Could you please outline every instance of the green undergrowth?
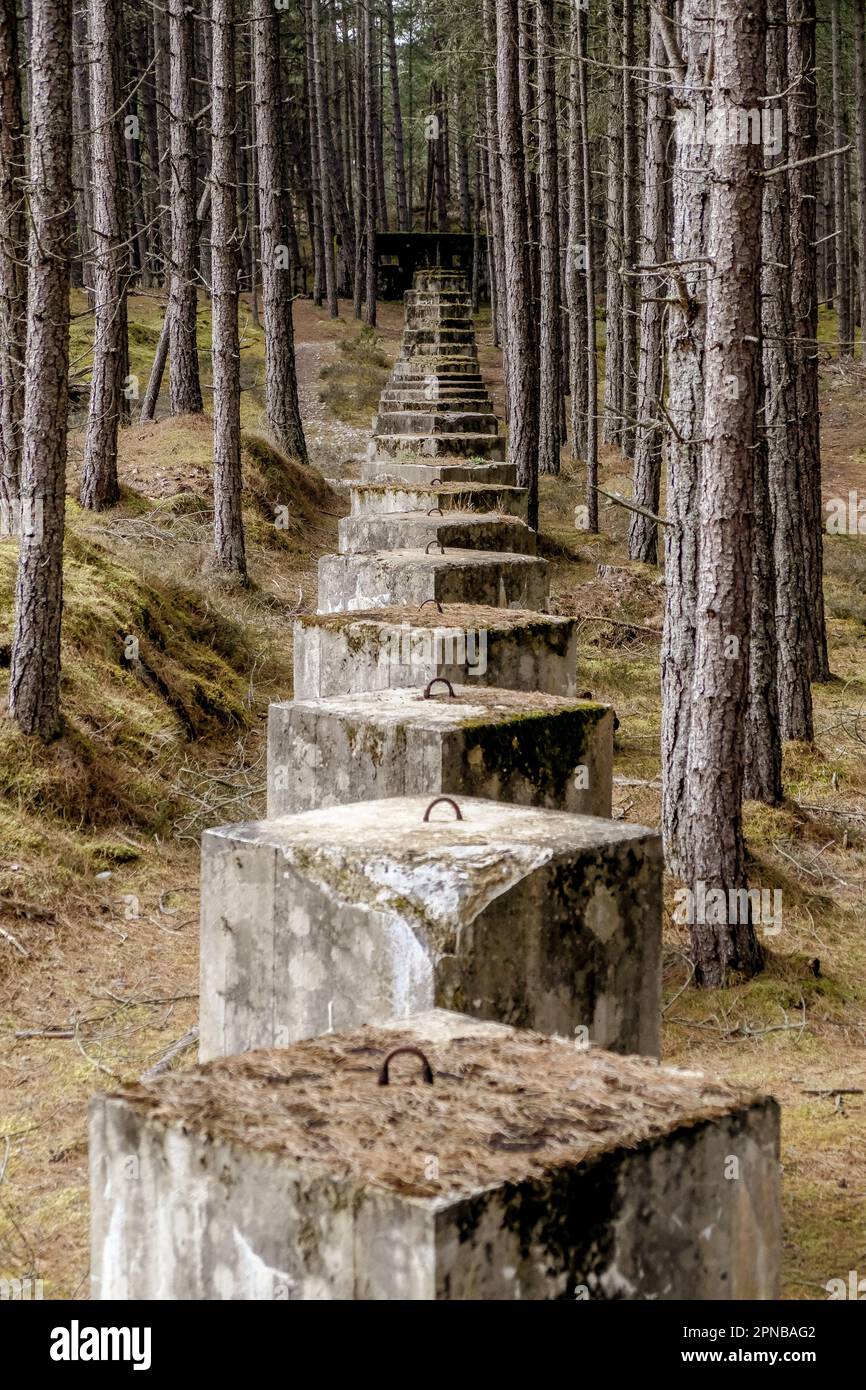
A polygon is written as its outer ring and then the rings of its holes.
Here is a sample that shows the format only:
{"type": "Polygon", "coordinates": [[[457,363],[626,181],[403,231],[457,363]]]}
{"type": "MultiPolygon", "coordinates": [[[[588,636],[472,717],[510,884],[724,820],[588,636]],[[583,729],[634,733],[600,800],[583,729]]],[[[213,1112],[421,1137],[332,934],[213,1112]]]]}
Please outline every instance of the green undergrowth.
{"type": "Polygon", "coordinates": [[[381,392],[390,374],[391,360],[382,347],[374,329],[364,325],[355,337],[340,340],[338,344],[339,354],[337,360],[323,369],[321,375],[324,385],[319,398],[329,412],[344,423],[356,425],[369,425],[370,417],[376,410],[381,392]]]}

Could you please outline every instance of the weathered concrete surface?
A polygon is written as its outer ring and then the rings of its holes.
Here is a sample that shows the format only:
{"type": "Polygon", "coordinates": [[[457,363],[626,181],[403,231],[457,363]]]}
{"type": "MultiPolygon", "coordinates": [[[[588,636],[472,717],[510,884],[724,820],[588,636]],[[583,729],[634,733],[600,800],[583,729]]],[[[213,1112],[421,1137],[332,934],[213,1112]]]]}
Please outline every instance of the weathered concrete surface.
{"type": "Polygon", "coordinates": [[[384,411],[380,404],[380,412],[373,420],[373,432],[387,434],[440,434],[449,435],[455,433],[494,435],[498,433],[498,422],[495,414],[452,410],[430,409],[424,411],[396,410],[384,411]]]}
{"type": "Polygon", "coordinates": [[[504,1022],[572,1036],[583,1028],[593,1043],[618,1051],[658,1055],[660,1010],[661,862],[659,839],[653,831],[618,822],[458,796],[462,820],[443,804],[424,822],[431,796],[359,803],[204,832],[202,843],[200,1056],[205,1059],[395,1017],[437,1005],[504,1022]]]}
{"type": "Polygon", "coordinates": [[[611,816],[614,711],[600,704],[523,692],[474,687],[437,685],[426,697],[422,687],[270,704],[267,766],[268,818],[353,802],[408,795],[460,794],[601,817],[611,816]]]}
{"type": "Polygon", "coordinates": [[[340,517],[338,530],[340,554],[351,554],[388,550],[424,549],[434,543],[447,548],[535,555],[536,549],[536,532],[520,519],[493,513],[451,511],[440,515],[429,516],[422,512],[392,512],[369,516],[340,517]]]}
{"type": "Polygon", "coordinates": [[[475,511],[485,513],[504,513],[526,522],[528,511],[528,489],[477,483],[469,485],[458,483],[438,483],[431,487],[410,486],[396,483],[352,483],[350,487],[351,515],[356,516],[388,515],[395,512],[421,512],[425,514],[437,507],[444,512],[454,509],[475,511]]]}
{"type": "Polygon", "coordinates": [[[566,1043],[435,1011],[382,1028],[320,1038],[279,1051],[252,1053],[95,1098],[91,1108],[92,1298],[138,1300],[744,1300],[778,1298],[780,1237],[779,1115],[775,1101],[752,1091],[604,1052],[581,1053],[566,1043]],[[397,1045],[421,1046],[433,1069],[433,1085],[422,1082],[418,1057],[401,1055],[390,1064],[390,1085],[376,1084],[383,1059],[397,1045]]]}
{"type": "Polygon", "coordinates": [[[379,482],[394,481],[409,485],[425,485],[437,482],[471,484],[475,483],[498,484],[516,487],[516,466],[502,462],[484,463],[452,462],[432,463],[395,461],[390,459],[365,458],[361,465],[361,479],[367,482],[379,482]]]}
{"type": "Polygon", "coordinates": [[[491,461],[505,461],[505,443],[502,436],[492,433],[481,433],[423,434],[411,435],[378,433],[372,437],[368,446],[368,457],[372,459],[388,459],[411,462],[433,459],[461,458],[491,461]]]}
{"type": "Polygon", "coordinates": [[[534,556],[454,549],[443,554],[409,549],[320,557],[318,568],[318,593],[320,614],[403,605],[418,605],[432,598],[444,603],[467,603],[546,612],[548,600],[548,562],[534,556]]]}
{"type": "Polygon", "coordinates": [[[453,682],[573,697],[577,692],[577,624],[572,618],[473,605],[444,605],[439,609],[431,603],[422,609],[406,607],[367,612],[303,616],[294,625],[294,692],[298,699],[313,699],[360,692],[423,687],[434,677],[444,677],[453,682]]]}

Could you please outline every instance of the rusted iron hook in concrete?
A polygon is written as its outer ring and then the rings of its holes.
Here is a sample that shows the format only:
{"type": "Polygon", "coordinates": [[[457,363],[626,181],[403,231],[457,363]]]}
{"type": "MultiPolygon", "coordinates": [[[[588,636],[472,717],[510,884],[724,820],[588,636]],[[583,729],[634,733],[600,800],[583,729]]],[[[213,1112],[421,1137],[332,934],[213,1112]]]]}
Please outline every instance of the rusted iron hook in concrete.
{"type": "Polygon", "coordinates": [[[447,678],[441,677],[437,677],[430,680],[424,691],[423,698],[428,699],[432,698],[431,693],[433,687],[439,684],[443,684],[447,689],[449,697],[453,699],[456,698],[452,684],[447,678]]]}
{"type": "Polygon", "coordinates": [[[422,1061],[422,1076],[424,1083],[433,1085],[434,1077],[432,1068],[426,1056],[421,1049],[413,1045],[403,1045],[392,1050],[385,1058],[378,1079],[378,1084],[382,1086],[390,1085],[389,1070],[389,1064],[395,1057],[401,1054],[411,1054],[417,1056],[422,1061]]]}
{"type": "Polygon", "coordinates": [[[432,810],[438,805],[443,803],[452,807],[456,814],[456,819],[462,821],[463,819],[462,813],[457,802],[450,797],[446,796],[441,796],[434,799],[427,808],[424,815],[423,820],[426,824],[429,821],[432,810]]]}

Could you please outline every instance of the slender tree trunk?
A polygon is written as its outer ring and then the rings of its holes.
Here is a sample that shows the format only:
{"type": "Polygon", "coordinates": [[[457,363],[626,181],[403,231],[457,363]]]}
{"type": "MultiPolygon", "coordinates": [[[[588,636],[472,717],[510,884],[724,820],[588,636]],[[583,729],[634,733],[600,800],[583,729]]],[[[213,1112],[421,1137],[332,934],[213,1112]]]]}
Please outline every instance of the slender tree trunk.
{"type": "Polygon", "coordinates": [[[561,286],[560,282],[558,164],[554,35],[554,0],[536,0],[536,38],[538,89],[537,107],[538,111],[539,271],[540,310],[539,369],[540,398],[539,411],[539,473],[556,475],[560,470],[561,422],[561,286]]]}
{"type": "Polygon", "coordinates": [[[823,552],[817,330],[818,323],[815,242],[815,216],[817,129],[815,50],[815,0],[788,0],[788,62],[789,66],[788,117],[791,202],[791,293],[796,351],[801,493],[803,500],[803,524],[801,542],[805,559],[810,630],[810,674],[816,679],[829,679],[823,588],[823,552]]]}
{"type": "Polygon", "coordinates": [[[324,259],[324,246],[322,216],[322,186],[319,147],[319,123],[315,89],[314,61],[310,15],[311,0],[303,0],[307,127],[308,131],[311,207],[312,217],[308,226],[313,258],[313,303],[320,307],[324,298],[326,277],[324,259]]]}
{"type": "MultiPolygon", "coordinates": [[[[640,341],[636,411],[637,421],[633,478],[633,498],[638,505],[657,515],[659,511],[663,432],[661,409],[664,386],[663,324],[666,277],[663,272],[643,278],[644,292],[640,308],[640,341]]],[[[667,150],[669,134],[669,103],[664,73],[665,49],[657,15],[652,17],[645,144],[643,214],[640,259],[644,265],[661,266],[667,258],[668,209],[667,150]]],[[[656,565],[658,524],[643,514],[633,513],[630,520],[629,555],[632,560],[656,565]]],[[[663,0],[658,7],[663,18],[670,20],[670,2],[663,0]]]]}
{"type": "MultiPolygon", "coordinates": [[[[746,798],[774,806],[782,801],[782,757],[777,686],[778,678],[778,647],[775,614],[775,586],[772,509],[769,488],[767,439],[759,418],[754,460],[752,578],[747,709],[743,793],[746,798]]],[[[759,416],[766,403],[760,351],[757,400],[759,416]]]]}
{"type": "Polygon", "coordinates": [[[26,175],[16,0],[2,0],[0,11],[0,531],[12,521],[19,494],[22,419],[24,407],[24,371],[26,308],[26,253],[27,241],[24,182],[26,175]]]}
{"type": "Polygon", "coordinates": [[[568,133],[568,229],[566,243],[565,284],[569,315],[569,383],[571,416],[570,451],[573,459],[585,459],[587,450],[587,427],[590,410],[588,390],[588,327],[587,320],[585,219],[583,177],[583,132],[580,95],[580,10],[575,0],[571,0],[569,40],[568,133]]]}
{"type": "Polygon", "coordinates": [[[321,24],[319,12],[319,0],[309,0],[309,20],[311,40],[313,99],[316,115],[317,145],[316,155],[319,165],[319,183],[321,195],[323,250],[325,285],[330,317],[335,318],[339,316],[334,245],[334,223],[332,207],[331,186],[326,150],[329,115],[327,111],[323,84],[321,44],[321,24]]]}
{"type": "Polygon", "coordinates": [[[711,147],[705,137],[704,122],[713,112],[706,113],[707,65],[712,27],[704,0],[682,0],[680,26],[683,68],[674,67],[672,93],[677,122],[672,179],[672,257],[675,263],[668,312],[667,345],[668,413],[672,429],[667,444],[667,512],[669,523],[665,528],[666,607],[662,651],[662,739],[663,829],[669,871],[684,879],[689,877],[687,766],[695,644],[698,573],[697,523],[704,421],[704,379],[707,275],[706,259],[709,216],[711,147]]]}
{"type": "MultiPolygon", "coordinates": [[[[838,298],[838,331],[840,357],[853,356],[853,325],[851,317],[851,303],[847,169],[848,154],[837,154],[834,158],[834,206],[836,274],[838,298]]],[[[839,0],[831,0],[831,21],[833,140],[834,148],[841,149],[848,144],[843,92],[844,81],[840,43],[839,0]]]]}
{"type": "Polygon", "coordinates": [[[60,652],[63,597],[63,554],[67,433],[69,296],[71,240],[72,0],[32,0],[29,198],[31,225],[28,259],[28,310],[21,485],[22,516],[9,689],[9,711],[23,732],[49,740],[60,732],[60,652]]]}
{"type": "MultiPolygon", "coordinates": [[[[757,142],[725,139],[713,141],[711,221],[713,271],[707,286],[705,381],[705,451],[699,486],[700,551],[696,638],[687,779],[687,809],[691,820],[692,886],[696,900],[700,884],[724,894],[723,921],[694,922],[691,931],[696,984],[707,987],[723,986],[731,970],[750,976],[761,969],[763,956],[751,921],[732,921],[728,895],[747,887],[742,815],[745,722],[747,713],[752,560],[752,516],[760,320],[760,242],[762,195],[762,149],[757,142]]],[[[740,0],[716,0],[713,30],[713,102],[716,113],[758,110],[765,94],[765,8],[743,6],[740,0]]]]}
{"type": "Polygon", "coordinates": [[[196,329],[197,323],[196,256],[198,237],[195,188],[196,152],[193,87],[193,12],[184,0],[168,0],[170,59],[170,132],[172,263],[170,306],[170,414],[200,413],[203,409],[199,375],[196,329]]]}
{"type": "Polygon", "coordinates": [[[636,54],[635,9],[634,0],[623,0],[622,83],[622,116],[623,138],[622,177],[622,261],[624,276],[622,287],[622,373],[622,424],[621,445],[624,456],[633,459],[635,447],[635,425],[638,367],[638,326],[640,310],[638,283],[634,269],[637,257],[638,231],[638,116],[635,74],[636,54]]]}
{"type": "Polygon", "coordinates": [[[93,266],[92,261],[92,231],[93,217],[91,177],[89,97],[89,52],[87,30],[87,4],[82,4],[73,14],[73,133],[76,174],[80,192],[77,213],[83,283],[88,292],[88,300],[92,307],[93,266]]]}
{"type": "Polygon", "coordinates": [[[592,182],[589,135],[587,62],[586,53],[588,21],[578,8],[576,27],[576,42],[581,142],[584,236],[586,315],[587,394],[589,407],[586,425],[586,488],[587,530],[598,533],[598,388],[595,301],[595,257],[592,232],[592,182]]]}
{"type": "Polygon", "coordinates": [[[622,333],[624,297],[621,271],[623,256],[622,232],[623,226],[623,163],[622,54],[622,0],[607,0],[607,29],[609,80],[607,132],[607,198],[606,253],[606,334],[603,439],[607,444],[621,445],[623,432],[623,346],[622,333]]]}
{"type": "Polygon", "coordinates": [[[259,193],[260,237],[265,333],[265,386],[267,419],[270,430],[280,447],[304,464],[309,462],[299,408],[294,348],[291,259],[286,239],[285,181],[279,116],[276,17],[269,0],[253,0],[253,57],[259,193]]]}
{"type": "Polygon", "coordinates": [[[485,199],[488,238],[492,240],[493,277],[496,285],[496,299],[494,325],[494,343],[505,348],[507,343],[507,325],[503,308],[505,298],[504,269],[504,230],[502,208],[501,165],[499,153],[497,92],[495,78],[496,26],[494,0],[482,0],[482,20],[488,61],[484,65],[485,120],[488,178],[485,199]]]}
{"type": "MultiPolygon", "coordinates": [[[[764,180],[762,239],[763,421],[766,438],[768,489],[771,513],[774,562],[774,608],[777,644],[777,683],[780,732],[783,738],[811,741],[814,734],[809,656],[809,620],[805,562],[802,548],[803,506],[799,460],[799,413],[797,395],[797,370],[793,333],[790,256],[790,198],[787,172],[776,173],[764,180]]],[[[767,91],[772,94],[785,94],[788,84],[786,0],[768,0],[767,65],[767,91]]],[[[777,145],[767,159],[768,168],[784,169],[790,157],[784,96],[778,95],[769,110],[780,137],[777,145]]]]}
{"type": "Polygon", "coordinates": [[[866,362],[866,0],[854,0],[855,80],[856,142],[857,164],[857,231],[859,320],[861,332],[860,357],[866,362]]]}
{"type": "Polygon", "coordinates": [[[365,323],[375,327],[377,319],[376,242],[377,173],[376,162],[376,113],[374,84],[372,0],[363,0],[363,14],[364,20],[363,37],[364,51],[363,55],[366,177],[365,200],[365,231],[366,253],[365,293],[365,323]]]}
{"type": "Polygon", "coordinates": [[[125,282],[121,264],[125,254],[121,245],[123,224],[119,90],[116,75],[118,44],[118,0],[89,0],[90,32],[90,106],[91,148],[93,161],[94,321],[93,367],[80,494],[81,506],[96,511],[115,505],[120,496],[117,469],[117,446],[122,384],[125,282]]]}
{"type": "Polygon", "coordinates": [[[235,0],[212,0],[211,173],[211,215],[213,414],[214,565],[217,570],[246,582],[247,575],[243,528],[240,432],[240,366],[238,320],[238,230],[235,185],[236,177],[235,0]]]}
{"type": "Polygon", "coordinates": [[[518,18],[517,0],[496,0],[498,120],[504,235],[504,310],[509,329],[506,359],[506,388],[508,403],[508,461],[516,465],[518,485],[529,490],[529,525],[537,526],[538,502],[538,385],[534,307],[531,301],[526,188],[515,36],[518,18]]]}
{"type": "Polygon", "coordinates": [[[409,226],[404,159],[404,142],[394,15],[393,0],[386,0],[385,13],[387,29],[393,124],[395,192],[398,230],[408,230],[409,226]]]}
{"type": "Polygon", "coordinates": [[[152,26],[154,51],[154,72],[156,104],[160,233],[164,284],[169,286],[171,278],[172,236],[171,201],[170,88],[169,34],[168,15],[163,5],[156,5],[153,10],[152,26]]]}

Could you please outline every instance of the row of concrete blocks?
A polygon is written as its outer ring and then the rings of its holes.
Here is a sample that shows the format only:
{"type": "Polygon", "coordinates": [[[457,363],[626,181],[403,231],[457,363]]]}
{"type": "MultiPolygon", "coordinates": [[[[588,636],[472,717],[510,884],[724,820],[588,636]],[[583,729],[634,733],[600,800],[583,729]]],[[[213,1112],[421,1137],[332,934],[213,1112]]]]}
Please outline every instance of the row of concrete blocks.
{"type": "MultiPolygon", "coordinates": [[[[419,500],[400,489],[429,488],[434,510],[454,497],[477,509],[487,498],[464,487],[514,487],[506,464],[462,465],[457,431],[444,468],[399,464],[399,488],[388,475],[395,452],[373,455],[341,532],[341,554],[320,566],[320,616],[297,624],[295,700],[271,707],[267,823],[208,831],[202,843],[201,1067],[96,1102],[92,1126],[95,1295],[137,1298],[738,1298],[774,1296],[778,1275],[778,1115],[772,1101],[653,1065],[660,1044],[661,862],[657,835],[609,821],[613,712],[575,697],[575,624],[513,607],[547,608],[546,565],[510,548],[524,519],[511,516],[501,551],[480,544],[427,556],[403,542],[496,536],[486,513],[430,534],[419,500]],[[394,1050],[416,1052],[420,1077],[387,1060],[394,1050]],[[458,608],[425,604],[448,597],[458,608]]],[[[438,273],[416,290],[417,301],[454,282],[438,273]]]]}

